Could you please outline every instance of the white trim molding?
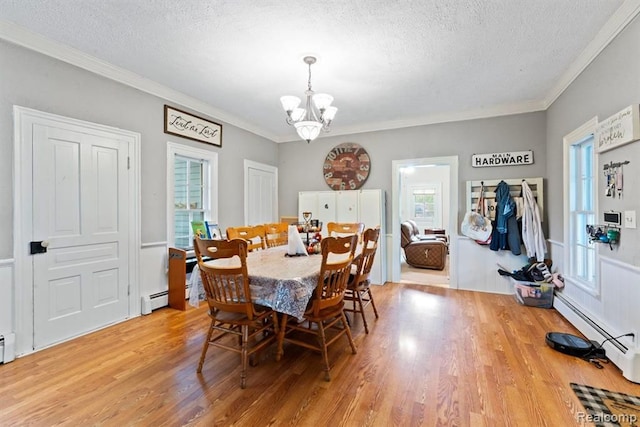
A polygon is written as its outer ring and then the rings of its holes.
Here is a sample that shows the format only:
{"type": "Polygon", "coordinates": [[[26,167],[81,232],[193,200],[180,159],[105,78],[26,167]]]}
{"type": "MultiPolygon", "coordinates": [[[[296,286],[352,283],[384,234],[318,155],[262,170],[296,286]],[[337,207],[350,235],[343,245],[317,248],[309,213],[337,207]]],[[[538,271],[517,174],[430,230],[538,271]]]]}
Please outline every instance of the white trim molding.
{"type": "MultiPolygon", "coordinates": [[[[570,152],[571,146],[588,137],[594,134],[598,121],[597,115],[563,137],[563,188],[567,189],[570,188],[570,178],[569,174],[570,170],[569,163],[570,152]]],[[[564,233],[563,238],[565,243],[564,248],[563,255],[566,271],[570,272],[571,268],[570,219],[569,211],[570,213],[569,197],[563,197],[563,227],[564,233]]],[[[565,279],[595,297],[599,294],[599,286],[598,263],[596,263],[596,270],[594,287],[590,287],[589,285],[571,277],[570,275],[565,275],[565,279]]],[[[594,170],[595,188],[598,188],[598,180],[599,174],[594,170]]],[[[594,164],[598,165],[598,155],[594,149],[594,164]]],[[[598,212],[597,196],[594,202],[594,211],[598,212]]]]}
{"type": "MultiPolygon", "coordinates": [[[[293,135],[278,135],[257,126],[237,116],[221,110],[199,100],[73,48],[46,38],[5,20],[0,20],[0,37],[20,46],[30,49],[148,93],[165,99],[253,133],[278,143],[296,141],[293,135]]],[[[526,113],[546,110],[599,54],[627,25],[640,11],[640,0],[626,0],[619,8],[577,59],[571,65],[549,92],[542,99],[458,112],[447,112],[410,119],[363,124],[355,126],[336,127],[332,128],[332,136],[339,136],[357,133],[378,131],[434,124],[526,113]]]]}
{"type": "Polygon", "coordinates": [[[170,246],[175,245],[174,224],[175,211],[174,204],[174,187],[173,183],[175,174],[175,165],[174,160],[176,155],[207,161],[209,164],[209,170],[207,178],[209,185],[209,193],[205,195],[210,209],[210,217],[204,219],[217,223],[219,210],[218,198],[219,190],[219,178],[218,153],[215,151],[192,147],[188,145],[167,141],[167,146],[166,150],[167,160],[166,175],[169,183],[166,187],[167,193],[167,240],[164,244],[170,246]]]}
{"type": "Polygon", "coordinates": [[[33,352],[33,273],[29,256],[24,250],[24,242],[32,241],[30,220],[33,208],[31,200],[32,184],[32,161],[31,144],[24,142],[35,123],[62,124],[91,130],[97,134],[116,135],[122,140],[129,142],[128,156],[130,160],[131,172],[128,201],[130,207],[128,220],[130,225],[129,236],[129,317],[140,316],[140,280],[141,206],[140,197],[141,175],[141,160],[140,155],[141,137],[139,133],[100,124],[75,119],[13,105],[14,127],[14,176],[13,189],[14,209],[13,213],[14,223],[14,239],[13,243],[15,264],[14,271],[14,297],[13,302],[15,321],[16,343],[16,354],[21,355],[33,352]]]}
{"type": "Polygon", "coordinates": [[[197,99],[162,85],[151,80],[75,49],[42,36],[10,22],[0,19],[0,38],[7,40],[18,45],[54,58],[142,91],[181,105],[271,140],[275,141],[276,135],[259,128],[234,115],[227,113],[197,99]]]}
{"type": "Polygon", "coordinates": [[[544,101],[544,110],[548,109],[553,103],[569,86],[595,59],[611,42],[640,12],[640,0],[625,0],[615,13],[611,17],[595,37],[570,66],[547,94],[544,101]]]}
{"type": "Polygon", "coordinates": [[[401,232],[400,215],[401,168],[429,165],[440,165],[449,167],[450,206],[449,211],[449,228],[448,233],[450,237],[449,242],[450,262],[449,267],[449,283],[451,288],[458,289],[458,214],[459,198],[458,194],[459,182],[458,168],[459,162],[458,156],[446,156],[442,157],[422,158],[398,160],[392,160],[392,177],[391,196],[392,200],[391,237],[391,243],[388,247],[391,258],[387,275],[394,282],[399,282],[401,274],[400,269],[401,262],[400,237],[401,232]]]}

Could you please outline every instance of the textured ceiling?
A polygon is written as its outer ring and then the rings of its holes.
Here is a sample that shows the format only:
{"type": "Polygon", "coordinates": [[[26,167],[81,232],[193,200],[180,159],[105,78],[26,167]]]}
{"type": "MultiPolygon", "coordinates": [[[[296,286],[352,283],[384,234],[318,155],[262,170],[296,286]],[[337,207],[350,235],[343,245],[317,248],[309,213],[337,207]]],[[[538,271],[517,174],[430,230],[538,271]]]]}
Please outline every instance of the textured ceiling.
{"type": "Polygon", "coordinates": [[[23,28],[194,98],[211,108],[203,112],[277,141],[296,140],[295,130],[286,125],[278,97],[287,94],[303,97],[308,72],[301,58],[310,53],[320,58],[312,68],[313,89],[332,94],[339,109],[332,130],[333,135],[504,113],[545,109],[557,86],[622,4],[624,0],[327,0],[323,1],[223,0],[0,0],[0,20],[16,28],[23,28]]]}

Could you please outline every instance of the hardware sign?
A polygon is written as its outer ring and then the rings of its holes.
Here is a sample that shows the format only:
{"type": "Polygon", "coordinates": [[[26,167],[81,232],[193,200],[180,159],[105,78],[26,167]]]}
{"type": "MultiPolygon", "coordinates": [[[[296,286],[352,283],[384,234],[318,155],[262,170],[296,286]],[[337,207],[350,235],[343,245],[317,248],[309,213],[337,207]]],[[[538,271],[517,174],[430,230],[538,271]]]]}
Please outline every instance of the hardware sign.
{"type": "Polygon", "coordinates": [[[472,156],[472,167],[486,167],[507,166],[524,165],[533,164],[533,151],[529,150],[529,151],[508,152],[498,153],[478,154],[472,156]]]}

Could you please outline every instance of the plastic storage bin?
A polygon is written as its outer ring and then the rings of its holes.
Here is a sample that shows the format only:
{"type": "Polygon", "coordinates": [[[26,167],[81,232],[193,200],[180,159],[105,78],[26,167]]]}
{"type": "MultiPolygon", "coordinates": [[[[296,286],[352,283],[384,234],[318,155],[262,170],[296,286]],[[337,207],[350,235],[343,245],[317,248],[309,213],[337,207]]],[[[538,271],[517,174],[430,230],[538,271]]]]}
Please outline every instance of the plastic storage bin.
{"type": "Polygon", "coordinates": [[[553,304],[554,290],[554,285],[551,283],[518,281],[512,278],[511,279],[514,289],[514,296],[517,302],[525,306],[544,308],[552,308],[553,304]]]}

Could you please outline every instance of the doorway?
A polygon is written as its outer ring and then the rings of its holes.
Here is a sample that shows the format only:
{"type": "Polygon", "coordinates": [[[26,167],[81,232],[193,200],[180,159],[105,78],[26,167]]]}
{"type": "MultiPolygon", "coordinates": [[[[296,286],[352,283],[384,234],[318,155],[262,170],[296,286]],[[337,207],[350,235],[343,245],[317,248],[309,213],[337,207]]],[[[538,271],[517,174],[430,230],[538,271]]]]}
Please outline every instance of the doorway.
{"type": "Polygon", "coordinates": [[[456,261],[456,247],[458,200],[458,156],[398,160],[392,162],[392,249],[392,281],[401,282],[435,285],[457,288],[456,261]],[[449,253],[444,271],[414,268],[406,264],[403,251],[400,245],[400,223],[410,219],[417,223],[421,233],[427,230],[444,229],[449,247],[449,253]]]}
{"type": "Polygon", "coordinates": [[[16,202],[15,213],[16,230],[14,244],[16,264],[16,352],[20,355],[41,349],[127,319],[140,313],[138,281],[139,213],[138,197],[139,193],[139,134],[14,106],[16,172],[15,193],[16,202]]]}

